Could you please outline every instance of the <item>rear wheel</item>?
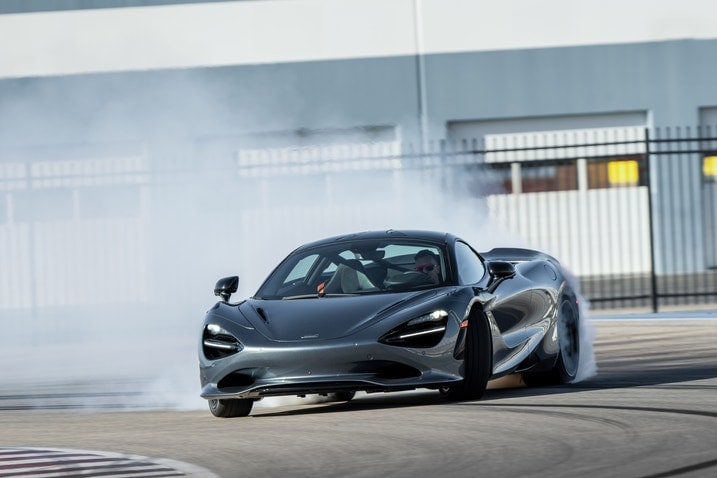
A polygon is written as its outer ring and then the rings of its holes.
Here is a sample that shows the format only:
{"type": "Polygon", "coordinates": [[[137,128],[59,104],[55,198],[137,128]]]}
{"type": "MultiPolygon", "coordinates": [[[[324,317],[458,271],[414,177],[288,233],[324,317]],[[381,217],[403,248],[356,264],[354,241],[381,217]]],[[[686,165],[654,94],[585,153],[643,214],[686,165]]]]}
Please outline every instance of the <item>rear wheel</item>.
{"type": "Polygon", "coordinates": [[[239,417],[248,416],[252,409],[254,400],[250,399],[210,399],[207,403],[212,414],[217,417],[224,418],[239,417]]]}
{"type": "Polygon", "coordinates": [[[473,310],[468,319],[468,326],[466,330],[466,340],[464,356],[464,379],[461,383],[440,390],[448,400],[474,400],[482,397],[486,389],[492,366],[492,344],[490,328],[487,320],[482,313],[473,310]]]}
{"type": "Polygon", "coordinates": [[[558,331],[559,353],[553,369],[547,372],[524,373],[523,378],[525,383],[530,386],[554,385],[570,383],[575,379],[579,365],[580,346],[579,323],[579,310],[574,300],[564,296],[561,302],[557,324],[558,331]]]}

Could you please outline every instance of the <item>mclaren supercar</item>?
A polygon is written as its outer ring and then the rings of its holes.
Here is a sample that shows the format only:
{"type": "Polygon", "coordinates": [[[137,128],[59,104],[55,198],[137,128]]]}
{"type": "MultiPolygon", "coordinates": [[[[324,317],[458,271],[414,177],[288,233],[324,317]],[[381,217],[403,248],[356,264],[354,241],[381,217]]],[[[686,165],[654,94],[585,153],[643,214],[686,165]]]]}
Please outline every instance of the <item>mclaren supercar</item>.
{"type": "Polygon", "coordinates": [[[205,315],[199,347],[201,396],[208,400],[210,411],[217,417],[247,416],[256,400],[269,396],[320,394],[349,401],[357,391],[386,392],[423,388],[439,390],[449,400],[479,399],[483,394],[489,380],[520,372],[528,385],[572,382],[579,368],[579,309],[576,295],[556,258],[529,249],[497,248],[480,254],[465,241],[451,234],[427,231],[388,230],[357,233],[324,239],[295,249],[274,269],[253,297],[232,303],[230,296],[238,290],[238,276],[221,278],[213,290],[220,299],[205,315]]]}

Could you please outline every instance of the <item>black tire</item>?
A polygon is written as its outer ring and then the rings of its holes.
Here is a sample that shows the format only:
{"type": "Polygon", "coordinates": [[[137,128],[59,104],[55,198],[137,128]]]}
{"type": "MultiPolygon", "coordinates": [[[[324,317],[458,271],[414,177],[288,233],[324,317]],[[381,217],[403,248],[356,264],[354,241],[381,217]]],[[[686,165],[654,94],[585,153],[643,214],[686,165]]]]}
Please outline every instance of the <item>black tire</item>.
{"type": "Polygon", "coordinates": [[[579,310],[573,298],[563,297],[559,308],[557,324],[558,332],[559,351],[555,364],[551,370],[546,372],[527,372],[523,374],[523,381],[529,386],[541,386],[567,384],[575,379],[579,366],[580,351],[579,310]]]}
{"type": "Polygon", "coordinates": [[[492,371],[492,338],[490,328],[487,320],[481,312],[473,311],[469,317],[466,332],[466,340],[464,356],[464,380],[459,384],[451,386],[447,389],[442,389],[441,393],[449,400],[477,400],[483,396],[492,371]]]}
{"type": "Polygon", "coordinates": [[[224,418],[241,417],[248,416],[252,409],[254,400],[250,399],[210,399],[208,402],[209,408],[212,414],[216,417],[224,418]]]}

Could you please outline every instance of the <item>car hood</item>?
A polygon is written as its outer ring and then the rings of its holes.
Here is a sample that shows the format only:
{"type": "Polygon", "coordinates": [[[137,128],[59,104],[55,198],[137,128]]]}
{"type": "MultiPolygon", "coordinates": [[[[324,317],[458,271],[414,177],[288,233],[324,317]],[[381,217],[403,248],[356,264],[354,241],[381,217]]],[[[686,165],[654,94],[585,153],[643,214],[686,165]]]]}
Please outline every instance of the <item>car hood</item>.
{"type": "Polygon", "coordinates": [[[269,339],[275,341],[301,341],[334,339],[350,335],[383,319],[397,312],[420,304],[439,295],[437,290],[418,292],[315,298],[284,300],[270,300],[248,299],[239,306],[241,314],[253,325],[256,330],[269,339]]]}

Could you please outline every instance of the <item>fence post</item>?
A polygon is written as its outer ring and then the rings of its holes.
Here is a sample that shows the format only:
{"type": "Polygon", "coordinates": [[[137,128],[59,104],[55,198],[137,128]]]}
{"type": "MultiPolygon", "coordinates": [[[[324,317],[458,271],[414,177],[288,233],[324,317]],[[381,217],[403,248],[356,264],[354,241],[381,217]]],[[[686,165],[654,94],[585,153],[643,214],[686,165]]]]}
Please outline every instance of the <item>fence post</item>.
{"type": "Polygon", "coordinates": [[[653,212],[653,200],[652,196],[653,190],[652,186],[651,155],[650,146],[651,140],[648,126],[645,129],[645,150],[646,172],[646,181],[648,193],[648,220],[649,234],[650,250],[651,270],[650,274],[651,288],[651,300],[653,313],[658,312],[657,277],[655,267],[655,238],[653,212]]]}

